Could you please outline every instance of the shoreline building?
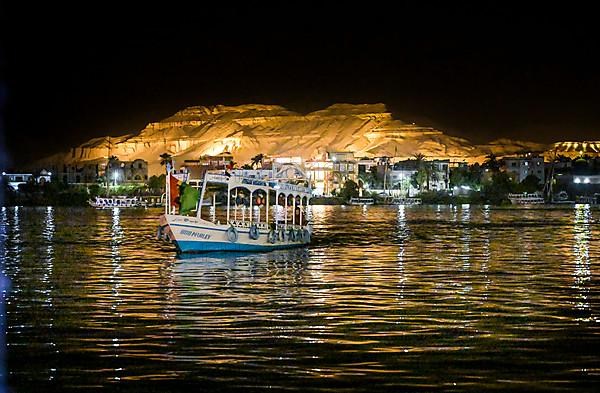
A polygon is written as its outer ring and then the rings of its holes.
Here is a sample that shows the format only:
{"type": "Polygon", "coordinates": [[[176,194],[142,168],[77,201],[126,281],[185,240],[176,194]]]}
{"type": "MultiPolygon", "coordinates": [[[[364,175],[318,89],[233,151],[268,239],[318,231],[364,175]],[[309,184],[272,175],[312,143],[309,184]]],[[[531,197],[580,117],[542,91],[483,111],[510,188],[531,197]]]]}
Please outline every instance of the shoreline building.
{"type": "Polygon", "coordinates": [[[105,170],[105,174],[109,182],[113,183],[114,185],[126,183],[140,184],[148,182],[148,164],[145,160],[139,159],[131,161],[125,161],[115,160],[108,163],[105,170]]]}
{"type": "Polygon", "coordinates": [[[207,170],[229,169],[232,167],[233,161],[233,154],[226,152],[216,155],[204,155],[195,160],[191,159],[185,160],[182,167],[186,169],[190,173],[190,177],[194,179],[202,179],[207,170]]]}
{"type": "Polygon", "coordinates": [[[25,184],[29,183],[33,183],[42,185],[46,183],[51,182],[52,172],[43,169],[36,174],[32,173],[12,173],[2,172],[2,181],[12,188],[13,190],[18,191],[19,186],[25,184]]]}
{"type": "Polygon", "coordinates": [[[351,180],[358,183],[358,167],[357,162],[354,156],[354,152],[327,152],[327,159],[332,162],[331,191],[338,191],[342,189],[346,181],[351,180]]]}
{"type": "Polygon", "coordinates": [[[332,190],[331,186],[333,170],[333,162],[326,160],[311,160],[304,163],[309,181],[313,190],[313,194],[317,196],[329,196],[332,190]]]}
{"type": "Polygon", "coordinates": [[[531,175],[535,176],[539,179],[539,183],[544,184],[545,180],[545,173],[544,156],[534,155],[529,153],[521,157],[503,157],[505,171],[518,183],[521,183],[526,178],[531,175]]]}
{"type": "Polygon", "coordinates": [[[101,173],[105,171],[106,163],[104,160],[94,160],[96,161],[83,163],[63,164],[62,170],[58,171],[58,177],[63,183],[70,184],[88,184],[97,183],[101,173]]]}
{"type": "Polygon", "coordinates": [[[393,164],[389,173],[390,185],[390,191],[393,196],[406,196],[411,197],[417,195],[420,191],[419,187],[414,187],[413,180],[420,170],[426,176],[423,180],[423,187],[424,191],[446,191],[449,189],[450,167],[450,160],[443,160],[435,159],[430,161],[424,160],[420,161],[416,160],[407,160],[399,161],[393,164]]]}

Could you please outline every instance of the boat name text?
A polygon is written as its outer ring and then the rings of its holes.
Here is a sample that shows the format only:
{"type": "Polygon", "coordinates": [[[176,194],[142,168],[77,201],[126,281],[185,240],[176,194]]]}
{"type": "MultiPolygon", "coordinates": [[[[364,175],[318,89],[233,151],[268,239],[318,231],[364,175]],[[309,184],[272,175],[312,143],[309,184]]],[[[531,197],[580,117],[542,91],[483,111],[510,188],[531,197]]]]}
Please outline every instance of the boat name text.
{"type": "Polygon", "coordinates": [[[183,235],[192,237],[201,238],[206,240],[210,239],[211,235],[204,233],[197,232],[183,229],[179,232],[183,235]]]}

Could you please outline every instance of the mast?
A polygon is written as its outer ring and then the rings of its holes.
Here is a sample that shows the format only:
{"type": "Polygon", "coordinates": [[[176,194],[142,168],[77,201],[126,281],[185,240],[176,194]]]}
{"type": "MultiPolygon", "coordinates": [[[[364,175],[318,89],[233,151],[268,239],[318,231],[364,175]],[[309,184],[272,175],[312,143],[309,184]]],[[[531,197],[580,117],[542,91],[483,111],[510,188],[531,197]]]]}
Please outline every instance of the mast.
{"type": "Polygon", "coordinates": [[[108,141],[107,148],[108,148],[107,161],[105,170],[106,190],[106,196],[108,199],[109,195],[109,168],[111,153],[111,145],[110,136],[107,137],[108,141]]]}
{"type": "MultiPolygon", "coordinates": [[[[209,175],[205,172],[201,191],[198,203],[197,212],[197,218],[201,218],[201,212],[203,200],[204,200],[205,192],[207,185],[207,176],[209,175]]],[[[228,206],[229,204],[229,193],[228,195],[228,206]]],[[[229,192],[229,184],[228,186],[228,194],[229,192]]],[[[229,221],[229,216],[228,218],[228,223],[229,221]]]]}
{"type": "Polygon", "coordinates": [[[383,185],[383,189],[384,195],[386,192],[386,180],[387,164],[384,157],[384,168],[383,185]]]}
{"type": "Polygon", "coordinates": [[[171,205],[170,196],[170,181],[171,171],[168,167],[165,179],[165,214],[169,214],[170,212],[170,203],[171,205]]]}
{"type": "Polygon", "coordinates": [[[553,156],[551,159],[551,165],[549,175],[545,183],[544,189],[547,193],[547,197],[546,200],[551,203],[553,202],[553,181],[554,175],[555,163],[557,156],[557,149],[555,148],[553,156]]]}

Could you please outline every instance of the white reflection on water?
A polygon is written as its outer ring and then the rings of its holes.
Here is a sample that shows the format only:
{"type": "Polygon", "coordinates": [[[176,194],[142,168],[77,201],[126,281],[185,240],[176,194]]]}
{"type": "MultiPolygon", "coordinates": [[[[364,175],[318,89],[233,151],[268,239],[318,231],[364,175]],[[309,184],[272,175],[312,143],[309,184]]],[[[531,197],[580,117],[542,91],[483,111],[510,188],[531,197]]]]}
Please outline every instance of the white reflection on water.
{"type": "MultiPolygon", "coordinates": [[[[491,281],[488,275],[489,266],[491,254],[490,249],[490,230],[486,228],[483,236],[482,237],[482,251],[481,266],[480,270],[483,274],[484,284],[482,294],[482,300],[486,301],[489,295],[489,288],[491,281]]],[[[490,210],[490,205],[484,205],[482,209],[482,220],[485,227],[491,223],[490,210]]]]}
{"type": "MultiPolygon", "coordinates": [[[[42,237],[46,244],[44,246],[45,253],[43,261],[44,265],[44,269],[42,277],[42,281],[46,287],[41,290],[45,297],[45,305],[49,310],[49,316],[48,327],[51,328],[54,326],[54,299],[53,295],[55,279],[53,274],[54,270],[54,238],[56,229],[55,222],[55,209],[49,205],[45,210],[44,220],[43,221],[44,225],[42,233],[42,237]]],[[[50,363],[48,366],[48,380],[53,380],[56,376],[56,371],[55,364],[50,363]]],[[[49,346],[54,347],[54,352],[59,353],[57,345],[54,339],[54,335],[49,335],[49,346]]]]}
{"type": "Polygon", "coordinates": [[[54,214],[54,210],[52,206],[48,206],[45,213],[44,220],[44,228],[42,234],[42,236],[46,243],[45,248],[45,264],[46,270],[43,276],[43,282],[48,283],[52,275],[53,270],[54,250],[54,246],[53,242],[55,231],[54,214]]]}
{"type": "MultiPolygon", "coordinates": [[[[591,230],[590,222],[591,216],[590,205],[576,204],[574,212],[574,256],[575,268],[573,273],[574,283],[573,288],[577,291],[576,296],[573,302],[576,310],[584,312],[589,315],[591,308],[589,298],[591,277],[589,249],[590,248],[591,230]]],[[[580,320],[588,320],[589,316],[580,320]]]]}
{"type": "Polygon", "coordinates": [[[15,206],[13,212],[13,219],[11,223],[10,222],[10,226],[12,230],[12,236],[11,240],[15,243],[19,243],[21,235],[20,230],[20,217],[19,212],[20,210],[18,206],[15,206]]]}
{"type": "Polygon", "coordinates": [[[368,217],[368,207],[367,205],[363,205],[362,208],[362,213],[363,217],[368,217]]]}
{"type": "Polygon", "coordinates": [[[461,258],[463,262],[462,270],[466,271],[470,269],[471,247],[471,230],[469,225],[471,220],[471,210],[469,204],[461,204],[461,217],[462,229],[460,238],[460,242],[462,246],[461,258]]]}
{"type": "Polygon", "coordinates": [[[110,283],[112,284],[112,291],[115,301],[112,307],[112,309],[116,311],[117,307],[122,301],[120,297],[119,290],[121,286],[121,281],[119,277],[119,273],[121,270],[121,258],[120,251],[123,235],[123,230],[120,223],[120,208],[114,208],[112,212],[111,241],[111,261],[113,269],[110,279],[110,283]]]}
{"type": "MultiPolygon", "coordinates": [[[[311,249],[311,258],[313,262],[309,273],[317,280],[324,280],[324,273],[325,263],[328,259],[326,248],[319,247],[311,249]]],[[[310,205],[310,221],[313,226],[313,232],[317,237],[319,234],[319,230],[322,226],[324,221],[328,220],[328,210],[326,205],[310,205]]],[[[313,237],[314,242],[315,237],[313,237]]]]}
{"type": "Polygon", "coordinates": [[[9,230],[8,241],[13,245],[12,250],[8,249],[11,260],[12,258],[11,264],[14,269],[14,275],[18,274],[21,269],[21,261],[22,257],[21,246],[21,236],[20,219],[19,212],[20,210],[18,206],[15,206],[13,210],[12,220],[8,220],[9,230]]]}
{"type": "Polygon", "coordinates": [[[8,221],[7,208],[3,206],[1,209],[0,214],[0,260],[1,264],[2,272],[1,271],[2,276],[6,275],[6,269],[5,262],[6,264],[8,250],[6,246],[8,238],[8,221]]]}
{"type": "Polygon", "coordinates": [[[409,236],[409,230],[406,218],[406,209],[404,205],[399,205],[397,214],[398,230],[399,247],[397,255],[398,275],[398,296],[400,299],[404,299],[404,292],[406,279],[405,272],[404,262],[405,244],[409,236]]]}
{"type": "MultiPolygon", "coordinates": [[[[119,274],[122,269],[121,264],[121,246],[124,235],[120,220],[120,208],[113,208],[112,215],[111,238],[111,262],[113,269],[110,278],[110,282],[112,286],[112,290],[113,304],[111,305],[111,309],[117,316],[121,317],[120,307],[123,302],[120,292],[120,288],[122,285],[122,280],[119,274]]],[[[115,335],[112,339],[112,344],[111,346],[114,351],[113,357],[118,358],[120,353],[119,346],[119,333],[118,328],[114,330],[115,335]]],[[[113,369],[116,375],[107,377],[116,381],[120,380],[120,374],[119,369],[113,369]]]]}

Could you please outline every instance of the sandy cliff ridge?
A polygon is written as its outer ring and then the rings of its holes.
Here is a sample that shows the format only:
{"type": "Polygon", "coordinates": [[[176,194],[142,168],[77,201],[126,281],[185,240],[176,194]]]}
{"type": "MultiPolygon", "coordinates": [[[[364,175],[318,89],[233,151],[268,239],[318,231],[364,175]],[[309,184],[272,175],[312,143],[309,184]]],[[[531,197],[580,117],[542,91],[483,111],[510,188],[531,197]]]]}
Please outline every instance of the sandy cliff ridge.
{"type": "Polygon", "coordinates": [[[500,155],[513,154],[522,150],[545,150],[547,146],[528,142],[517,142],[502,140],[479,146],[471,144],[468,140],[448,135],[439,130],[393,119],[384,104],[338,104],[304,115],[296,113],[277,105],[248,104],[237,106],[195,106],[186,108],[161,121],[150,123],[140,132],[117,137],[96,138],[72,149],[68,154],[49,157],[52,161],[60,160],[67,163],[105,160],[109,153],[123,160],[143,159],[149,162],[149,175],[161,173],[159,155],[165,152],[170,153],[178,164],[187,159],[196,159],[203,155],[214,155],[229,150],[237,163],[245,163],[258,153],[274,156],[300,156],[305,160],[324,159],[328,151],[354,151],[356,157],[394,156],[408,158],[417,153],[423,153],[428,159],[441,158],[471,162],[480,161],[489,153],[500,155]]]}

